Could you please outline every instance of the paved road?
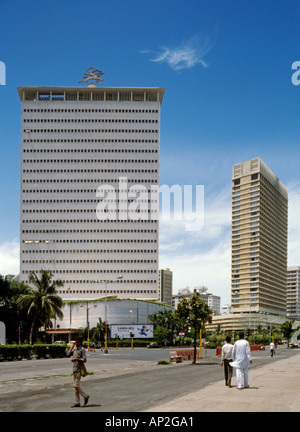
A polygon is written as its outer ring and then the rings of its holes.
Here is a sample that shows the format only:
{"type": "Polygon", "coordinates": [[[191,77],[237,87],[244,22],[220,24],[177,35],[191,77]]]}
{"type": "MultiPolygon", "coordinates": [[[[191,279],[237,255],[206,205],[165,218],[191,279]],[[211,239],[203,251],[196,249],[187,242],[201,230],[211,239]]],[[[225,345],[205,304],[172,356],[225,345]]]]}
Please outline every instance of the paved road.
{"type": "MultiPolygon", "coordinates": [[[[82,380],[83,389],[91,396],[88,406],[78,409],[85,412],[139,412],[149,410],[162,403],[168,403],[180,396],[187,395],[223,379],[223,369],[219,367],[220,359],[215,357],[209,357],[198,360],[197,365],[192,365],[191,361],[167,366],[157,366],[157,359],[168,358],[168,350],[110,350],[108,355],[96,353],[89,353],[88,362],[88,370],[95,374],[87,377],[82,380]]],[[[69,407],[73,402],[72,376],[62,377],[63,374],[70,374],[70,364],[68,359],[56,359],[52,360],[36,360],[17,362],[0,362],[0,411],[5,412],[66,412],[73,410],[69,407]]],[[[251,379],[251,368],[258,368],[271,362],[269,351],[253,352],[253,365],[250,369],[250,381],[251,379]]],[[[279,347],[272,362],[298,354],[300,350],[293,350],[279,347]]]]}

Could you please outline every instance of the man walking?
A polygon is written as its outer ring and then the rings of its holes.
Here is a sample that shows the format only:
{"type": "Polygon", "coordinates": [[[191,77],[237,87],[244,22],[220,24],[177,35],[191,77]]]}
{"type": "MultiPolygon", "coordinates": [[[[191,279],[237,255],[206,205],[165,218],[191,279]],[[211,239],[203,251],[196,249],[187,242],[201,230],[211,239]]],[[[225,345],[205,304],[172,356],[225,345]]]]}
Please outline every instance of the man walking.
{"type": "Polygon", "coordinates": [[[75,395],[75,404],[71,407],[80,407],[80,394],[84,399],[84,405],[88,404],[89,396],[81,389],[80,384],[81,377],[80,366],[80,362],[86,363],[86,354],[85,350],[82,346],[82,338],[77,338],[75,342],[72,346],[67,355],[71,356],[73,352],[73,357],[71,360],[73,363],[73,383],[75,395]]]}
{"type": "Polygon", "coordinates": [[[248,367],[249,363],[252,364],[252,360],[251,355],[249,343],[244,338],[244,332],[241,331],[239,334],[239,340],[235,342],[232,352],[232,357],[233,361],[230,365],[236,368],[236,374],[237,388],[240,389],[242,388],[242,372],[244,372],[244,388],[249,388],[248,381],[248,367]]]}
{"type": "Polygon", "coordinates": [[[231,342],[231,337],[227,335],[226,339],[226,343],[222,346],[221,362],[220,366],[222,367],[224,363],[224,366],[225,385],[231,388],[231,381],[233,368],[230,364],[231,361],[232,363],[232,355],[233,345],[229,342],[231,342]]]}
{"type": "Polygon", "coordinates": [[[271,342],[270,345],[270,353],[272,358],[275,352],[274,349],[275,351],[275,346],[273,342],[271,342]]]}

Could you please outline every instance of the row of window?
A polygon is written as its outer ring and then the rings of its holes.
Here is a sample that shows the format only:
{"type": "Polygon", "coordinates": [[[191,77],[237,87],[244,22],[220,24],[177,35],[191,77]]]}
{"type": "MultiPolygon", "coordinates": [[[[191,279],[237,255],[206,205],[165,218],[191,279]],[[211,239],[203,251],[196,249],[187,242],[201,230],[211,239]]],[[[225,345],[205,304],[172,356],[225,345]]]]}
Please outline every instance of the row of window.
{"type": "MultiPolygon", "coordinates": [[[[118,143],[158,143],[158,139],[96,139],[91,138],[87,139],[23,139],[23,143],[81,143],[79,144],[88,143],[109,143],[113,144],[118,143]]],[[[69,148],[56,149],[48,148],[43,148],[39,149],[24,149],[23,152],[33,152],[31,153],[39,152],[45,152],[50,153],[55,152],[72,152],[76,153],[89,152],[118,153],[158,153],[158,150],[150,149],[106,149],[102,148],[92,149],[81,148],[77,149],[69,148]]]]}
{"type": "Polygon", "coordinates": [[[40,250],[39,248],[35,250],[31,248],[32,249],[26,250],[22,250],[22,253],[39,253],[37,254],[45,253],[49,254],[68,253],[82,254],[87,253],[89,254],[94,253],[94,254],[105,253],[109,254],[114,253],[143,253],[141,254],[149,253],[153,253],[157,254],[158,250],[156,249],[152,250],[140,249],[142,250],[130,249],[117,249],[109,250],[105,249],[99,250],[88,249],[76,250],[40,250]]]}
{"type": "Polygon", "coordinates": [[[127,209],[116,209],[114,208],[110,210],[102,209],[76,209],[78,208],[70,209],[56,209],[49,208],[45,209],[22,209],[22,213],[54,213],[97,213],[102,219],[102,213],[107,213],[107,219],[111,218],[113,220],[117,220],[117,216],[118,214],[121,221],[126,217],[126,213],[133,221],[138,212],[140,213],[139,218],[143,217],[147,218],[149,217],[153,218],[155,213],[158,218],[158,210],[153,209],[149,210],[145,210],[133,209],[135,210],[127,209]]]}
{"type": "Polygon", "coordinates": [[[45,119],[33,118],[23,118],[23,123],[158,123],[158,119],[123,119],[101,118],[72,118],[66,119],[68,118],[49,118],[45,119]]]}
{"type": "Polygon", "coordinates": [[[73,239],[75,240],[69,239],[68,240],[62,239],[40,240],[22,240],[22,243],[28,244],[37,243],[157,243],[157,239],[73,239]]]}
{"type": "Polygon", "coordinates": [[[149,169],[123,169],[120,168],[116,169],[64,169],[23,169],[23,173],[157,173],[158,171],[157,169],[153,170],[149,169]]]}
{"type": "Polygon", "coordinates": [[[26,133],[134,133],[132,134],[141,133],[158,133],[158,130],[140,129],[86,129],[24,129],[23,132],[26,133]]]}
{"type": "MultiPolygon", "coordinates": [[[[122,279],[118,281],[118,283],[125,284],[134,284],[132,283],[139,284],[156,284],[157,282],[157,280],[156,279],[152,280],[151,279],[147,280],[126,280],[122,279]]],[[[88,283],[92,284],[96,283],[89,280],[82,280],[72,281],[64,280],[64,283],[83,283],[88,284],[88,283]]],[[[23,275],[28,274],[31,272],[36,271],[34,270],[23,270],[22,273],[23,275]]],[[[64,273],[66,272],[55,271],[55,274],[64,273]]],[[[71,274],[75,272],[70,272],[71,274]]],[[[113,292],[115,291],[110,291],[113,292]]]]}
{"type": "Polygon", "coordinates": [[[78,163],[131,163],[135,164],[139,163],[157,163],[158,161],[157,159],[153,160],[154,159],[24,159],[23,162],[24,163],[78,163]]]}
{"type": "Polygon", "coordinates": [[[94,260],[86,259],[88,260],[83,259],[79,260],[67,260],[69,259],[61,260],[43,260],[37,259],[39,260],[23,260],[22,263],[39,263],[37,264],[46,263],[59,264],[63,263],[80,264],[86,264],[84,263],[91,264],[93,263],[98,264],[103,263],[107,264],[112,263],[117,264],[128,263],[132,264],[135,263],[146,264],[153,263],[157,263],[157,260],[148,260],[138,259],[132,260],[134,259],[128,260],[119,259],[117,260],[94,260]]]}
{"type": "MultiPolygon", "coordinates": [[[[95,273],[100,274],[111,273],[111,270],[103,269],[96,269],[84,270],[80,269],[80,270],[76,269],[68,270],[70,269],[65,269],[61,270],[55,269],[55,273],[60,273],[60,274],[64,273],[69,274],[69,273],[73,274],[84,273],[90,273],[94,274],[95,273]]],[[[154,274],[152,273],[157,273],[157,270],[145,269],[140,269],[136,270],[136,269],[132,270],[124,269],[117,270],[121,273],[130,273],[128,274],[137,273],[149,273],[154,274]]],[[[29,260],[30,261],[25,261],[26,265],[28,263],[32,264],[37,262],[33,261],[29,260]]]]}
{"type": "MultiPolygon", "coordinates": [[[[88,203],[97,204],[99,201],[99,199],[88,199],[84,198],[86,199],[34,199],[22,200],[23,205],[24,204],[28,204],[47,203],[52,203],[50,204],[57,203],[61,204],[70,203],[88,203]]],[[[123,203],[130,203],[132,199],[134,203],[136,198],[129,198],[127,199],[105,199],[105,204],[108,203],[112,203],[116,204],[123,203]]],[[[157,200],[143,199],[139,198],[137,202],[138,204],[143,203],[157,203],[157,200]]],[[[142,210],[143,209],[140,210],[146,212],[149,210],[142,210]]],[[[103,211],[107,211],[104,209],[100,210],[103,211]]],[[[134,210],[138,212],[138,209],[134,210]]]]}
{"type": "Polygon", "coordinates": [[[157,233],[157,230],[137,229],[125,230],[127,229],[100,229],[102,230],[96,229],[66,229],[68,230],[54,229],[44,229],[42,230],[23,230],[22,233],[140,233],[144,234],[149,233],[157,233]]]}
{"type": "MultiPolygon", "coordinates": [[[[35,223],[33,224],[40,223],[47,223],[52,224],[57,223],[61,224],[65,223],[70,224],[68,223],[74,224],[81,223],[98,224],[102,222],[102,223],[106,223],[105,221],[101,221],[98,219],[49,219],[40,219],[33,219],[35,220],[29,219],[31,220],[22,220],[23,225],[24,224],[28,223],[29,224],[35,223]]],[[[136,221],[129,219],[128,219],[120,221],[116,220],[110,220],[109,223],[110,227],[113,222],[120,224],[120,223],[124,224],[131,223],[137,223],[136,221]]],[[[145,223],[157,223],[157,221],[153,220],[147,220],[142,222],[145,223]]]]}
{"type": "MultiPolygon", "coordinates": [[[[34,178],[36,179],[23,179],[22,182],[25,183],[79,183],[98,183],[99,185],[99,179],[73,178],[74,179],[66,178],[68,179],[63,178],[59,179],[55,178],[56,179],[40,179],[34,178]]],[[[138,179],[139,184],[146,183],[150,183],[155,184],[159,183],[157,179],[138,179]]],[[[105,182],[110,183],[118,182],[118,183],[122,182],[122,179],[116,178],[112,179],[105,179],[105,182]]],[[[135,183],[136,185],[137,179],[130,179],[126,178],[126,182],[131,183],[135,183]]]]}
{"type": "Polygon", "coordinates": [[[54,108],[45,109],[43,108],[37,108],[35,109],[25,108],[24,107],[23,112],[41,112],[45,113],[54,112],[64,113],[68,112],[89,113],[93,112],[94,113],[158,113],[157,109],[153,110],[149,109],[103,109],[99,108],[87,109],[75,108],[77,109],[67,108],[69,109],[61,108],[56,109],[54,108]]]}
{"type": "MultiPolygon", "coordinates": [[[[73,194],[78,193],[82,193],[87,194],[92,193],[93,195],[96,193],[97,189],[24,189],[23,188],[22,193],[39,193],[43,194],[56,193],[65,193],[63,194],[69,193],[73,194]]],[[[127,193],[137,192],[141,194],[146,194],[144,195],[152,194],[151,188],[146,190],[140,190],[140,188],[134,189],[133,185],[130,189],[115,189],[114,191],[116,194],[127,193]]],[[[109,189],[105,190],[101,188],[101,192],[110,192],[110,190],[109,189]]]]}
{"type": "MultiPolygon", "coordinates": [[[[59,293],[64,294],[105,294],[105,291],[101,290],[63,290],[59,288],[59,293]]],[[[108,290],[107,293],[122,294],[133,294],[131,293],[138,294],[157,294],[156,291],[152,290],[141,290],[143,291],[137,290],[118,290],[112,291],[108,290]]],[[[28,281],[24,283],[28,283],[28,281]]]]}

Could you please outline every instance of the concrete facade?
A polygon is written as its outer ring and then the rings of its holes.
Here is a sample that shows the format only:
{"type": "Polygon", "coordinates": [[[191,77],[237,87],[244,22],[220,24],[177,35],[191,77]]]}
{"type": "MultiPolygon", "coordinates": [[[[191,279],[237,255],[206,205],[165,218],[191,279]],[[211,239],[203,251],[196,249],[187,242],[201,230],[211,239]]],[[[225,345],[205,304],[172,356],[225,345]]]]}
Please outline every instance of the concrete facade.
{"type": "Polygon", "coordinates": [[[168,269],[160,269],[159,272],[159,301],[166,304],[170,306],[172,306],[172,301],[173,279],[173,274],[171,270],[167,268],[168,269]]]}
{"type": "Polygon", "coordinates": [[[64,300],[99,298],[105,294],[105,281],[107,281],[107,294],[123,298],[158,299],[158,191],[154,188],[159,186],[160,112],[164,89],[154,88],[43,87],[23,87],[18,89],[22,107],[21,146],[21,173],[20,280],[28,283],[29,271],[51,270],[56,278],[64,281],[64,287],[57,291],[64,300]],[[115,283],[111,283],[119,274],[124,277],[115,283]]]}
{"type": "Polygon", "coordinates": [[[285,315],[286,311],[287,239],[288,193],[286,188],[275,175],[259,157],[233,166],[232,181],[232,280],[231,289],[232,309],[233,313],[263,312],[272,314],[285,315]]]}

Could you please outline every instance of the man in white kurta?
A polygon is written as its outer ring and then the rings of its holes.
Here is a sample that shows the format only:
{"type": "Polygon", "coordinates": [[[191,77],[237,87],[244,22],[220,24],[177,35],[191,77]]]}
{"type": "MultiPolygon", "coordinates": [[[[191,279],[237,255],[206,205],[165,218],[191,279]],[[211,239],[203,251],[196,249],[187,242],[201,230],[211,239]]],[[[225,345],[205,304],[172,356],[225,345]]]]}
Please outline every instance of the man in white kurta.
{"type": "Polygon", "coordinates": [[[239,340],[235,342],[232,352],[232,356],[233,362],[229,364],[235,368],[236,368],[236,374],[237,388],[240,389],[242,388],[242,371],[244,371],[244,388],[249,387],[248,382],[248,365],[252,363],[251,353],[249,343],[244,338],[244,332],[239,332],[239,340]]]}

